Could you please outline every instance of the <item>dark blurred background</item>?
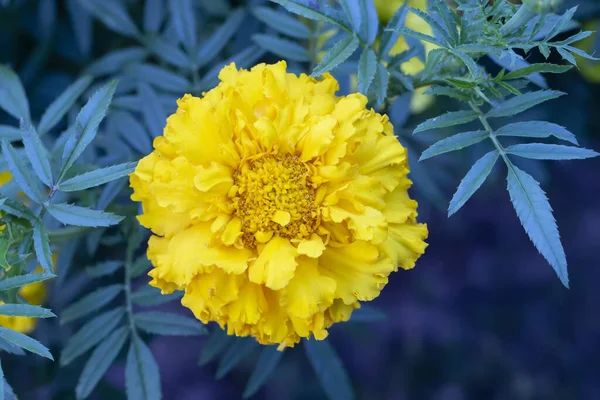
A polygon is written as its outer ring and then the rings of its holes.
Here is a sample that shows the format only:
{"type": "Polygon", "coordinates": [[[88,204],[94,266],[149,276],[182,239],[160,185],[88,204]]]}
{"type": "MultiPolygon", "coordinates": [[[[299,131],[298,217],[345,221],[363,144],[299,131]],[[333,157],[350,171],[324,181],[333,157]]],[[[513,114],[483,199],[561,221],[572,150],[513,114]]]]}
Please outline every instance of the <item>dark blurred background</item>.
{"type": "MultiPolygon", "coordinates": [[[[379,322],[338,324],[330,330],[330,339],[346,366],[359,399],[600,399],[600,269],[597,262],[600,252],[600,159],[543,163],[519,163],[543,184],[553,207],[569,263],[570,290],[564,288],[547,262],[537,253],[518,221],[506,191],[505,172],[498,164],[493,176],[456,216],[446,218],[445,206],[474,159],[485,151],[476,146],[472,151],[451,154],[447,157],[412,164],[413,194],[419,201],[420,220],[429,224],[429,248],[413,270],[392,274],[389,284],[373,304],[388,316],[379,322]]],[[[48,104],[92,60],[111,48],[125,46],[128,41],[106,30],[98,21],[94,23],[94,42],[89,54],[78,54],[65,2],[59,0],[53,28],[45,28],[42,8],[51,0],[38,0],[0,8],[0,63],[9,63],[23,79],[34,115],[39,116],[48,104]],[[44,29],[51,29],[54,37],[50,41],[43,35],[44,29]]],[[[205,343],[205,338],[156,337],[150,346],[160,365],[164,399],[240,399],[259,351],[254,351],[226,377],[215,380],[216,362],[200,367],[197,359],[205,343]]],[[[536,108],[522,119],[539,119],[561,124],[577,135],[581,146],[600,150],[600,63],[593,68],[548,77],[548,85],[569,95],[536,108]]],[[[6,376],[22,399],[71,399],[81,364],[58,371],[58,365],[36,357],[18,358],[1,354],[6,376]]],[[[320,399],[325,397],[300,346],[286,351],[271,380],[255,397],[262,399],[320,399]]],[[[392,112],[401,142],[411,147],[417,157],[425,146],[408,138],[411,128],[428,116],[434,116],[456,105],[438,100],[422,114],[406,115],[407,99],[400,99],[392,112]]],[[[118,362],[96,392],[95,398],[124,399],[124,360],[118,362]]],[[[599,29],[600,5],[596,0],[567,2],[581,5],[576,18],[593,30],[599,29]]],[[[54,321],[41,321],[34,336],[43,341],[68,333],[54,321]]],[[[244,48],[243,28],[229,52],[244,48]]],[[[600,41],[595,35],[588,48],[600,50],[600,41]]],[[[13,123],[7,115],[0,114],[0,124],[13,123]]],[[[165,307],[171,310],[181,309],[176,303],[165,307]]],[[[139,7],[132,2],[131,9],[140,14],[139,7]]],[[[55,291],[51,302],[60,303],[55,291]]],[[[200,8],[211,1],[201,1],[200,8]]],[[[276,60],[271,55],[262,60],[276,60]]]]}

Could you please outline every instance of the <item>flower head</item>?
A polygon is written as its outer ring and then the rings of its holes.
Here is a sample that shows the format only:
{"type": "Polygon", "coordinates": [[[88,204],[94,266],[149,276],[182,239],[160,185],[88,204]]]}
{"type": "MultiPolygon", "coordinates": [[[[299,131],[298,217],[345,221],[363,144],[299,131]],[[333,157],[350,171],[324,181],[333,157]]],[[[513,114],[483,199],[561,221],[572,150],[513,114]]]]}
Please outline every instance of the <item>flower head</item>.
{"type": "Polygon", "coordinates": [[[143,214],[137,218],[155,234],[149,240],[148,256],[154,266],[151,284],[166,293],[178,290],[186,291],[182,301],[202,322],[216,321],[231,334],[243,336],[252,335],[261,343],[291,346],[303,337],[326,338],[329,325],[346,320],[361,301],[369,301],[378,296],[393,271],[411,268],[425,249],[426,225],[416,223],[417,203],[406,194],[409,186],[406,150],[397,140],[387,117],[366,109],[367,98],[359,94],[337,97],[338,83],[328,74],[320,82],[307,76],[286,73],[286,64],[282,62],[273,65],[260,64],[249,71],[236,69],[235,65],[226,66],[219,75],[221,83],[201,98],[186,95],[178,101],[178,111],[169,117],[163,135],[154,140],[155,151],[141,160],[131,177],[132,199],[143,202],[143,214]]]}

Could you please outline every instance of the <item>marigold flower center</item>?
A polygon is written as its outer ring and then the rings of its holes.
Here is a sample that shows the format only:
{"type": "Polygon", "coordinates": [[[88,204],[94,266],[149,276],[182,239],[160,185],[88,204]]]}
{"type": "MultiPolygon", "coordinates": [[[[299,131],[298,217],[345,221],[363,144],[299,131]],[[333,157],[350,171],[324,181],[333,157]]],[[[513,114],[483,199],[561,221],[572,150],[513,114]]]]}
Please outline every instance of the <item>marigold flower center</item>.
{"type": "Polygon", "coordinates": [[[233,199],[237,215],[242,221],[242,240],[247,247],[255,247],[257,243],[265,243],[274,235],[290,239],[300,239],[308,237],[316,228],[318,223],[317,210],[315,203],[315,191],[310,181],[312,175],[306,165],[293,155],[264,155],[260,157],[243,163],[234,175],[234,182],[237,190],[233,199]]]}

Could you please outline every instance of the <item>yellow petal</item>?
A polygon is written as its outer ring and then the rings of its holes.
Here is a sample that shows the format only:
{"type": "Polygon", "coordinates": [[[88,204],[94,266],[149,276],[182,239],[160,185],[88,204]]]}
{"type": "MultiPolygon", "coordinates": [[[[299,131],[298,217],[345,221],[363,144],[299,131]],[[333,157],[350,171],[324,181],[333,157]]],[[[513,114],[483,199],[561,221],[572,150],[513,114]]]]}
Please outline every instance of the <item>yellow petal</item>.
{"type": "Polygon", "coordinates": [[[410,269],[414,267],[416,261],[424,252],[428,244],[423,241],[427,238],[428,232],[426,224],[418,224],[389,224],[388,238],[383,246],[385,252],[392,260],[397,269],[398,266],[404,269],[410,269]]]}
{"type": "Polygon", "coordinates": [[[298,254],[307,256],[313,258],[319,258],[325,249],[325,246],[321,237],[315,234],[311,234],[310,240],[303,240],[299,243],[297,248],[298,254]]]}
{"type": "Polygon", "coordinates": [[[286,226],[290,223],[291,219],[291,215],[290,213],[285,211],[277,210],[271,218],[272,221],[282,226],[286,226]]]}
{"type": "Polygon", "coordinates": [[[221,239],[226,246],[232,246],[236,241],[242,234],[241,227],[242,229],[242,222],[240,218],[234,217],[226,226],[221,236],[221,239]]]}
{"type": "Polygon", "coordinates": [[[312,126],[305,137],[302,144],[302,151],[300,157],[301,161],[305,162],[324,153],[333,140],[334,136],[332,131],[337,122],[333,117],[326,117],[312,126]]]}
{"type": "Polygon", "coordinates": [[[228,192],[233,183],[233,171],[228,167],[218,163],[212,162],[209,168],[200,167],[199,170],[194,178],[195,187],[202,192],[210,192],[225,194],[228,192]]]}
{"type": "Polygon", "coordinates": [[[262,314],[268,310],[268,305],[264,295],[262,286],[247,282],[242,287],[240,290],[238,299],[230,304],[228,307],[228,312],[230,320],[234,322],[239,322],[249,324],[256,324],[260,318],[262,314]]]}
{"type": "Polygon", "coordinates": [[[273,238],[265,245],[256,261],[249,269],[249,280],[257,284],[265,284],[269,289],[278,290],[284,288],[292,278],[297,265],[296,258],[297,252],[294,246],[286,239],[277,236],[273,238]]]}
{"type": "Polygon", "coordinates": [[[309,318],[314,314],[327,308],[333,303],[336,286],[336,282],[331,278],[321,275],[317,267],[317,260],[313,259],[305,259],[303,258],[299,260],[294,277],[284,290],[281,301],[291,315],[300,318],[309,318]]]}

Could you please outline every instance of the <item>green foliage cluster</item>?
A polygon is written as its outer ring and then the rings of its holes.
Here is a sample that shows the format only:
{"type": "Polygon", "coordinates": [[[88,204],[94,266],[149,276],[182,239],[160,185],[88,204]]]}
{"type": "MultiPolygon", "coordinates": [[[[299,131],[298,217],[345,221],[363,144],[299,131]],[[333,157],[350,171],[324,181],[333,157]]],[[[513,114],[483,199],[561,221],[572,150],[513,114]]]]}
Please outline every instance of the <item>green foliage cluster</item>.
{"type": "MultiPolygon", "coordinates": [[[[8,66],[0,65],[0,108],[15,119],[13,125],[0,125],[1,170],[9,170],[15,179],[0,190],[1,225],[0,239],[0,315],[48,318],[56,316],[49,309],[28,304],[18,295],[22,286],[55,278],[59,287],[64,288],[82,276],[97,289],[68,303],[60,312],[60,323],[78,327],[60,351],[60,365],[65,367],[89,352],[75,389],[77,398],[87,398],[120,354],[126,353],[126,390],[131,399],[161,399],[159,368],[144,339],[154,335],[210,335],[198,362],[202,365],[218,359],[217,378],[225,376],[259,348],[255,341],[227,336],[219,329],[210,331],[190,317],[159,311],[135,311],[133,306],[152,307],[181,297],[180,293],[164,296],[147,285],[135,290],[132,281],[150,268],[143,244],[148,237],[134,218],[139,208],[127,199],[126,176],[133,171],[139,157],[152,151],[151,140],[160,135],[167,115],[174,110],[176,98],[187,92],[199,95],[215,85],[220,68],[232,62],[248,68],[271,53],[290,62],[291,69],[310,70],[315,77],[355,66],[359,91],[368,96],[372,105],[386,112],[397,97],[425,86],[428,94],[453,98],[463,107],[421,122],[413,134],[477,122],[479,126],[432,143],[420,156],[421,161],[487,141],[491,148],[470,167],[449,204],[448,215],[458,212],[479,188],[500,159],[506,168],[507,190],[521,223],[535,246],[555,270],[563,284],[568,287],[567,262],[550,204],[538,181],[513,163],[513,157],[550,160],[583,159],[597,156],[597,152],[579,147],[576,137],[564,127],[545,121],[510,122],[510,117],[565,94],[548,88],[542,73],[564,73],[576,64],[576,57],[595,59],[572,45],[592,32],[580,32],[561,40],[555,39],[573,28],[573,8],[558,16],[505,1],[457,0],[452,7],[443,1],[432,1],[428,12],[401,7],[386,26],[380,26],[372,0],[309,1],[277,0],[257,6],[230,9],[225,1],[145,0],[140,14],[132,15],[125,0],[74,0],[66,2],[79,51],[88,57],[92,52],[92,23],[99,22],[126,44],[105,54],[84,66],[78,79],[56,98],[39,118],[33,117],[20,77],[8,66]],[[432,37],[403,26],[408,13],[415,13],[432,27],[432,37]],[[252,45],[242,49],[234,46],[235,34],[248,20],[253,24],[252,45]],[[413,77],[403,73],[400,66],[415,56],[425,60],[424,70],[413,77]],[[417,40],[409,50],[392,56],[389,52],[400,35],[417,40]],[[536,50],[547,59],[557,53],[567,64],[547,62],[530,64],[525,57],[536,50]],[[506,137],[525,139],[558,139],[571,145],[540,142],[502,144],[506,137]],[[75,255],[84,251],[91,266],[77,268],[75,255]],[[500,65],[500,73],[490,73],[484,59],[500,65]],[[420,41],[431,42],[437,47],[426,55],[420,41]],[[332,40],[319,40],[333,28],[336,32],[332,40]],[[112,257],[101,262],[100,247],[112,257]],[[54,265],[53,254],[59,253],[59,269],[54,265]],[[39,262],[43,272],[33,271],[39,262]],[[211,18],[201,17],[200,8],[211,18]]],[[[336,352],[328,342],[307,341],[303,345],[308,359],[329,398],[353,399],[352,385],[336,352]]],[[[48,347],[28,336],[0,326],[0,350],[23,356],[23,349],[53,360],[48,347]]],[[[285,354],[267,346],[261,350],[244,396],[256,394],[285,354]]],[[[384,317],[375,309],[364,307],[354,315],[352,322],[368,322],[384,317]]],[[[0,400],[15,398],[9,384],[0,375],[0,400]]],[[[56,14],[56,3],[48,0],[42,13],[56,14]]],[[[3,7],[20,7],[23,1],[2,1],[3,7]]]]}

